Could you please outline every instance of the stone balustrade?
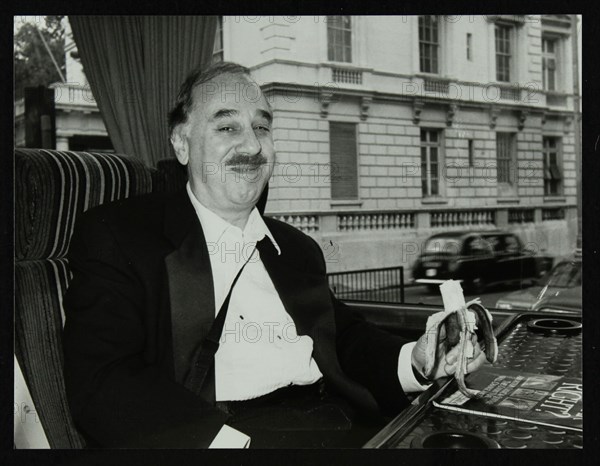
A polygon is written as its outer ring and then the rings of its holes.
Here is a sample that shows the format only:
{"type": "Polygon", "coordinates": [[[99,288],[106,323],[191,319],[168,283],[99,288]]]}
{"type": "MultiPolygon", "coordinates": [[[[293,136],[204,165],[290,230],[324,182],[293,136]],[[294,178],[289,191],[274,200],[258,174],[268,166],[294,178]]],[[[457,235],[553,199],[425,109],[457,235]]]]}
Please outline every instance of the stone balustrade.
{"type": "Polygon", "coordinates": [[[308,234],[330,234],[356,232],[399,231],[415,230],[425,228],[442,228],[463,227],[486,228],[505,228],[511,225],[522,225],[539,221],[562,220],[566,218],[565,209],[575,208],[567,206],[562,207],[538,207],[508,208],[504,207],[481,209],[419,211],[409,212],[403,211],[359,212],[314,212],[291,214],[267,214],[268,216],[286,223],[308,234]]]}
{"type": "Polygon", "coordinates": [[[93,108],[97,108],[96,102],[89,85],[85,85],[77,83],[56,83],[49,86],[54,89],[56,105],[59,107],[64,106],[81,106],[93,108]]]}
{"type": "Polygon", "coordinates": [[[516,102],[520,101],[521,97],[521,93],[519,88],[511,87],[507,87],[501,86],[503,87],[499,87],[500,91],[499,95],[500,99],[505,100],[510,100],[516,102]]]}
{"type": "Polygon", "coordinates": [[[561,220],[565,219],[565,209],[561,207],[556,208],[546,208],[542,209],[542,220],[545,221],[557,220],[561,220]]]}
{"type": "Polygon", "coordinates": [[[318,214],[310,215],[305,215],[299,214],[297,215],[293,214],[291,215],[275,215],[269,216],[275,219],[286,223],[294,227],[307,234],[319,232],[320,228],[320,218],[318,214]]]}
{"type": "Polygon", "coordinates": [[[358,70],[349,69],[341,68],[332,68],[332,81],[338,83],[355,84],[362,85],[362,71],[358,70]]]}
{"type": "Polygon", "coordinates": [[[527,208],[525,209],[508,209],[508,224],[520,224],[534,222],[535,216],[535,210],[527,208]]]}
{"type": "Polygon", "coordinates": [[[426,92],[432,92],[442,94],[448,94],[449,90],[449,81],[429,78],[425,78],[423,81],[423,87],[426,92]]]}
{"type": "Polygon", "coordinates": [[[514,208],[500,207],[480,209],[416,211],[316,212],[288,214],[276,213],[266,215],[289,224],[308,234],[324,235],[357,232],[376,232],[380,231],[397,232],[435,228],[506,228],[512,225],[517,226],[544,221],[563,220],[567,218],[566,211],[571,210],[575,211],[575,206],[566,206],[554,207],[545,206],[514,208]]]}
{"type": "Polygon", "coordinates": [[[473,210],[447,211],[431,212],[430,215],[431,218],[430,223],[431,227],[443,227],[466,226],[486,226],[495,225],[496,222],[494,210],[489,209],[487,210],[473,210]]]}
{"type": "Polygon", "coordinates": [[[406,213],[398,212],[382,212],[378,213],[365,213],[337,214],[337,231],[343,232],[348,231],[365,231],[388,230],[406,229],[415,227],[415,215],[411,212],[406,213]]]}

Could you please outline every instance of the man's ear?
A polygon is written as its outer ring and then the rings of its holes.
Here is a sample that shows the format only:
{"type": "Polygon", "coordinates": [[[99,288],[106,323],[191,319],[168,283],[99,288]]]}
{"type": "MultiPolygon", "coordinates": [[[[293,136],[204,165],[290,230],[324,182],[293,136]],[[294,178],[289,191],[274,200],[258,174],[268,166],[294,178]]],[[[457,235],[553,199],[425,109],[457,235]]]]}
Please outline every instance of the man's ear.
{"type": "Polygon", "coordinates": [[[187,139],[183,130],[183,125],[179,125],[174,129],[170,139],[172,145],[177,158],[179,162],[183,165],[187,165],[189,160],[189,145],[187,139]]]}

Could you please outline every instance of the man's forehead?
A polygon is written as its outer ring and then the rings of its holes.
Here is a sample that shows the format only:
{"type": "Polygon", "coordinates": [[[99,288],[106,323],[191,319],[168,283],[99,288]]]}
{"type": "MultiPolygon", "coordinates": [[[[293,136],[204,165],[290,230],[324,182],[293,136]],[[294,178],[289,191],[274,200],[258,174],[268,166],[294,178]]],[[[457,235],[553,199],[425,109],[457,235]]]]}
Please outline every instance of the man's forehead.
{"type": "Polygon", "coordinates": [[[262,108],[270,113],[270,109],[267,101],[258,84],[249,77],[242,74],[237,74],[225,73],[214,78],[209,81],[198,86],[194,90],[194,104],[212,113],[219,107],[228,108],[247,108],[248,106],[256,108],[262,108]]]}

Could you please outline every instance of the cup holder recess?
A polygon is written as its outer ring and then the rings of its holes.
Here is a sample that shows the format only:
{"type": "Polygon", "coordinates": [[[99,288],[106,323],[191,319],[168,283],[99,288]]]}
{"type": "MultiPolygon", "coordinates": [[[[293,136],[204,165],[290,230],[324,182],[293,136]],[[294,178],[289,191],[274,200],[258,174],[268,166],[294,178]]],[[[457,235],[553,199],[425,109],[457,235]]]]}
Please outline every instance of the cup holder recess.
{"type": "Polygon", "coordinates": [[[500,448],[499,444],[495,441],[482,435],[464,431],[440,431],[420,437],[416,437],[411,444],[411,448],[438,449],[495,449],[500,448]]]}
{"type": "Polygon", "coordinates": [[[537,318],[528,322],[528,327],[531,331],[548,334],[565,335],[573,335],[581,332],[582,328],[582,324],[576,321],[562,318],[537,318]]]}

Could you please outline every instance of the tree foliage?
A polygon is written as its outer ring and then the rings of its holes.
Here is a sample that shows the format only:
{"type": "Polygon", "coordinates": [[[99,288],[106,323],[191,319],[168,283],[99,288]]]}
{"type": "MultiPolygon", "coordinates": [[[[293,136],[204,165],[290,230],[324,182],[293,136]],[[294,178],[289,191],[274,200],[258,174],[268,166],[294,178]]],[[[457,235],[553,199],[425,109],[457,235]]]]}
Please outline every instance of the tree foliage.
{"type": "MultiPolygon", "coordinates": [[[[64,29],[61,22],[63,16],[44,16],[44,22],[24,21],[14,35],[14,63],[15,99],[22,97],[25,87],[42,85],[46,86],[62,80],[40,36],[39,30],[43,36],[53,56],[64,75],[65,67],[64,44],[64,29]]],[[[15,21],[19,21],[19,17],[15,17],[15,21]]]]}

